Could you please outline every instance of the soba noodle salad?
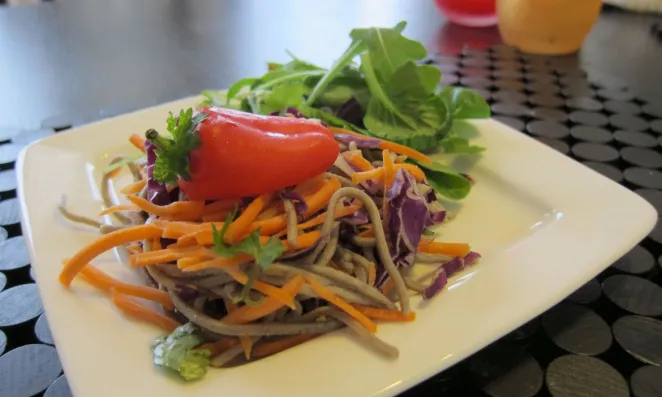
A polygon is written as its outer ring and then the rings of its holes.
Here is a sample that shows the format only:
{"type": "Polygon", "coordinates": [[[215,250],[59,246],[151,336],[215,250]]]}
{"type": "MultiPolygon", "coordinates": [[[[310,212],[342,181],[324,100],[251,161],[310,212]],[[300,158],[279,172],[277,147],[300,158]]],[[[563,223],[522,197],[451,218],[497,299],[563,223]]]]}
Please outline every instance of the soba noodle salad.
{"type": "Polygon", "coordinates": [[[100,215],[114,217],[115,222],[105,223],[69,212],[63,205],[60,210],[69,220],[98,228],[102,236],[64,261],[59,281],[68,287],[77,277],[110,296],[114,305],[125,315],[161,328],[163,334],[152,346],[154,363],[177,372],[187,381],[203,377],[209,368],[241,365],[282,352],[345,326],[362,346],[394,360],[399,350],[377,337],[378,323],[416,321],[410,298],[415,294],[429,301],[442,291],[450,276],[480,259],[467,242],[437,241],[434,234],[450,217],[439,198],[460,199],[467,195],[474,180],[432,160],[424,151],[437,148],[449,153],[473,153],[481,150],[453,132],[453,120],[490,115],[479,95],[457,87],[438,87],[439,70],[419,62],[427,54],[421,45],[400,35],[404,24],[392,28],[353,29],[351,46],[328,71],[295,58],[289,64],[270,64],[266,76],[241,80],[226,93],[207,92],[204,104],[169,115],[165,124],[131,136],[130,142],[143,153],[115,158],[103,174],[101,189],[105,207],[100,215]],[[142,276],[144,285],[129,284],[111,277],[91,263],[99,254],[117,247],[128,250],[129,266],[142,276]],[[115,202],[109,183],[124,166],[130,170],[134,181],[122,188],[123,202],[115,202]],[[424,271],[413,273],[414,265],[424,271]],[[352,62],[360,57],[360,67],[352,62]]]}

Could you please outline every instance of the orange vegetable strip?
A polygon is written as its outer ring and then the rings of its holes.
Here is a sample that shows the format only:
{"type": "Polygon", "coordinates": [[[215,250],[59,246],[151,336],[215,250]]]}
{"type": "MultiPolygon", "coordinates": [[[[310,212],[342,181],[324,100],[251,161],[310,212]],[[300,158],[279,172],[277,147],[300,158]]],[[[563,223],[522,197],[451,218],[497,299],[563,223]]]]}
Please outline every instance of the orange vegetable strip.
{"type": "Polygon", "coordinates": [[[389,294],[389,292],[393,289],[394,285],[393,281],[389,278],[384,284],[381,289],[382,289],[382,293],[385,295],[389,294]]]}
{"type": "Polygon", "coordinates": [[[135,195],[131,195],[126,198],[140,208],[140,209],[157,216],[171,216],[180,213],[192,212],[196,210],[200,210],[204,205],[204,202],[200,201],[185,201],[175,202],[166,206],[158,206],[143,198],[135,195]]]}
{"type": "Polygon", "coordinates": [[[250,203],[246,209],[242,212],[240,216],[229,225],[224,236],[224,240],[229,243],[233,243],[239,241],[250,230],[250,226],[255,220],[258,215],[268,204],[273,196],[273,193],[267,193],[259,196],[250,203]]]}
{"type": "Polygon", "coordinates": [[[312,288],[319,297],[327,301],[342,310],[362,324],[366,329],[373,333],[376,332],[377,328],[376,324],[365,315],[359,311],[346,301],[334,294],[331,290],[314,279],[313,277],[305,276],[306,281],[312,288]]]}
{"type": "MultiPolygon", "coordinates": [[[[243,335],[238,337],[243,349],[246,359],[250,359],[253,344],[250,336],[243,335]]],[[[238,307],[228,299],[224,299],[224,303],[226,307],[228,313],[234,312],[238,307]]]]}
{"type": "Polygon", "coordinates": [[[151,239],[161,237],[162,231],[157,227],[149,224],[124,228],[102,236],[92,243],[86,246],[73,256],[67,263],[59,275],[59,281],[66,286],[69,286],[77,274],[89,263],[97,256],[115,247],[144,239],[151,239]]]}
{"type": "Polygon", "coordinates": [[[261,220],[257,220],[251,224],[250,229],[252,231],[260,229],[260,235],[271,235],[276,233],[286,228],[287,224],[287,218],[285,214],[279,215],[267,219],[261,220]]]}
{"type": "MultiPolygon", "coordinates": [[[[421,163],[429,164],[433,162],[428,156],[409,147],[389,141],[383,140],[379,147],[380,149],[385,150],[389,150],[400,155],[404,155],[411,158],[423,162],[421,163]]],[[[370,139],[370,137],[351,131],[339,128],[332,127],[328,128],[335,134],[345,134],[367,139],[370,139]]]]}
{"type": "MultiPolygon", "coordinates": [[[[304,230],[324,223],[328,212],[325,212],[318,215],[317,216],[297,225],[297,230],[304,230]]],[[[336,219],[353,214],[361,208],[361,204],[353,204],[345,207],[341,205],[335,212],[335,217],[336,219]]],[[[286,231],[283,230],[275,235],[281,237],[285,235],[286,231]]]]}
{"type": "Polygon", "coordinates": [[[181,230],[181,233],[184,234],[194,231],[198,231],[202,224],[192,222],[178,221],[168,221],[161,219],[153,219],[152,224],[159,227],[164,230],[167,228],[181,230]]]}
{"type": "Polygon", "coordinates": [[[311,194],[319,190],[324,186],[326,182],[326,178],[325,174],[321,174],[310,179],[305,181],[298,185],[294,187],[293,192],[300,193],[298,194],[304,195],[311,194]]]}
{"type": "Polygon", "coordinates": [[[144,153],[146,153],[145,144],[145,140],[139,135],[134,133],[130,136],[129,141],[133,146],[140,150],[144,153]]]}
{"type": "Polygon", "coordinates": [[[228,212],[232,210],[237,204],[238,206],[238,201],[233,199],[222,199],[224,200],[219,200],[209,204],[205,205],[201,211],[201,215],[207,215],[216,213],[222,211],[228,210],[228,212]]]}
{"type": "Polygon", "coordinates": [[[374,286],[376,279],[376,267],[374,264],[368,268],[368,284],[374,286]]]}
{"type": "MultiPolygon", "coordinates": [[[[267,296],[279,301],[283,305],[285,305],[295,310],[296,308],[291,295],[282,291],[282,289],[264,282],[255,279],[252,286],[252,289],[256,290],[267,296]]],[[[249,278],[247,274],[237,267],[227,267],[225,270],[230,276],[243,285],[247,283],[249,278]]]]}
{"type": "Polygon", "coordinates": [[[358,168],[362,171],[367,171],[371,170],[375,168],[368,160],[363,157],[361,151],[348,151],[342,153],[343,157],[349,162],[353,165],[358,168]]]}
{"type": "Polygon", "coordinates": [[[232,337],[222,337],[221,339],[215,342],[211,342],[203,344],[195,348],[197,350],[209,350],[211,353],[211,357],[216,356],[233,347],[239,344],[239,339],[232,337]]]}
{"type": "Polygon", "coordinates": [[[112,277],[96,267],[88,263],[81,271],[81,275],[92,285],[99,290],[106,292],[110,292],[114,289],[118,293],[148,300],[158,303],[169,309],[174,309],[174,306],[167,292],[151,287],[140,285],[135,285],[118,280],[112,277]]]}
{"type": "Polygon", "coordinates": [[[297,236],[297,245],[292,246],[285,240],[280,240],[285,246],[285,251],[290,251],[290,250],[307,248],[313,245],[320,239],[321,232],[317,230],[306,233],[297,236]]]}
{"type": "MultiPolygon", "coordinates": [[[[245,324],[256,320],[268,315],[281,308],[284,305],[279,301],[271,297],[267,297],[260,306],[243,306],[225,316],[221,321],[230,324],[245,324]]],[[[303,285],[304,281],[304,277],[301,275],[297,275],[284,285],[281,290],[289,294],[293,297],[297,294],[303,285]]]]}
{"type": "Polygon", "coordinates": [[[152,245],[151,250],[154,251],[158,251],[162,249],[161,239],[159,238],[152,240],[152,245]]]}
{"type": "Polygon", "coordinates": [[[181,324],[171,318],[157,312],[134,301],[125,295],[113,290],[111,293],[112,299],[115,305],[123,312],[129,316],[155,325],[170,333],[181,324]]]}
{"type": "Polygon", "coordinates": [[[192,266],[205,261],[209,259],[207,256],[191,256],[187,257],[181,258],[177,260],[177,265],[180,269],[181,268],[192,266]]]}
{"type": "Polygon", "coordinates": [[[126,248],[131,254],[135,254],[140,253],[143,251],[137,243],[133,243],[128,245],[127,244],[126,248]]]}
{"type": "Polygon", "coordinates": [[[419,251],[424,253],[435,254],[439,254],[451,256],[456,257],[462,257],[466,255],[470,252],[470,245],[465,243],[455,243],[433,242],[424,242],[419,244],[419,251]]]}
{"type": "Polygon", "coordinates": [[[258,343],[253,349],[252,353],[254,357],[258,358],[272,355],[306,342],[320,336],[320,334],[302,334],[298,335],[294,335],[281,338],[277,340],[264,343],[258,343]]]}
{"type": "Polygon", "coordinates": [[[384,165],[383,170],[384,168],[384,190],[390,189],[393,184],[395,180],[395,170],[393,160],[388,150],[383,150],[382,154],[382,158],[384,165]]]}
{"type": "Polygon", "coordinates": [[[231,258],[217,258],[196,264],[190,266],[185,268],[180,269],[186,272],[189,272],[201,270],[209,268],[225,268],[231,266],[247,263],[253,260],[252,256],[245,254],[241,253],[231,258]]]}
{"type": "Polygon", "coordinates": [[[398,310],[386,309],[377,308],[355,304],[353,306],[359,311],[371,319],[376,320],[398,322],[410,322],[415,320],[416,316],[415,312],[411,312],[407,315],[398,310]]]}
{"type": "Polygon", "coordinates": [[[147,184],[147,180],[145,179],[141,179],[141,180],[126,186],[120,190],[120,193],[127,195],[130,194],[136,194],[140,192],[145,186],[147,184]]]}
{"type": "Polygon", "coordinates": [[[101,216],[124,211],[131,211],[135,212],[140,210],[141,209],[136,206],[131,204],[122,204],[118,205],[115,205],[107,208],[103,210],[99,213],[99,216],[101,216]]]}
{"type": "Polygon", "coordinates": [[[357,172],[352,175],[352,183],[357,184],[364,182],[368,180],[374,180],[379,183],[382,182],[384,175],[384,167],[380,167],[375,169],[367,171],[361,172],[357,172]]]}
{"type": "Polygon", "coordinates": [[[338,190],[342,187],[340,182],[336,177],[331,177],[320,189],[310,196],[304,198],[308,208],[304,215],[305,216],[309,216],[317,212],[325,206],[327,205],[332,195],[338,190]]]}
{"type": "Polygon", "coordinates": [[[362,231],[357,235],[360,237],[374,237],[374,231],[372,228],[372,227],[362,231]]]}
{"type": "Polygon", "coordinates": [[[153,252],[163,252],[162,254],[156,255],[147,255],[154,253],[152,252],[133,255],[130,258],[130,262],[132,266],[137,266],[137,267],[169,262],[190,256],[204,256],[208,258],[212,258],[216,255],[210,250],[203,247],[197,247],[197,249],[193,251],[179,251],[171,248],[153,252]]]}
{"type": "Polygon", "coordinates": [[[212,222],[225,221],[225,220],[230,213],[232,211],[226,210],[222,211],[202,216],[202,221],[205,222],[212,222]]]}
{"type": "MultiPolygon", "coordinates": [[[[210,245],[214,244],[213,237],[213,229],[207,229],[199,231],[195,235],[195,239],[198,245],[210,245]]],[[[268,236],[260,236],[260,240],[261,244],[265,244],[268,240],[268,236]]],[[[187,242],[187,240],[183,240],[182,242],[187,242]]],[[[220,228],[217,229],[220,230],[220,228]]],[[[179,239],[178,242],[179,244],[179,239]]]]}

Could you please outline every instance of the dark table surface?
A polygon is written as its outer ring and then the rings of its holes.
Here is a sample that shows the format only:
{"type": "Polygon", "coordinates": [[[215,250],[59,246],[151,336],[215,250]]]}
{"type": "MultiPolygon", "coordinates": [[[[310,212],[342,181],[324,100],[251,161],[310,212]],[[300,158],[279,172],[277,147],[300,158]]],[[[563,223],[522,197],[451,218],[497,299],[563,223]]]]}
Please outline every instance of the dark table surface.
{"type": "MultiPolygon", "coordinates": [[[[52,134],[52,128],[62,129],[198,93],[205,88],[223,88],[240,78],[263,73],[266,61],[286,61],[286,49],[306,60],[327,66],[348,45],[348,30],[358,26],[388,26],[407,19],[407,35],[423,42],[430,50],[433,62],[447,72],[443,81],[477,88],[488,100],[496,118],[588,166],[637,193],[662,211],[662,42],[653,28],[662,18],[606,9],[578,54],[561,58],[528,56],[501,45],[497,28],[469,29],[446,23],[430,0],[365,1],[169,0],[79,0],[0,9],[0,375],[0,396],[71,396],[34,282],[30,261],[20,227],[14,161],[19,150],[30,141],[52,134]]],[[[659,225],[643,242],[563,302],[469,359],[402,394],[407,397],[429,396],[562,397],[594,395],[647,397],[662,396],[662,231],[659,225]]]]}

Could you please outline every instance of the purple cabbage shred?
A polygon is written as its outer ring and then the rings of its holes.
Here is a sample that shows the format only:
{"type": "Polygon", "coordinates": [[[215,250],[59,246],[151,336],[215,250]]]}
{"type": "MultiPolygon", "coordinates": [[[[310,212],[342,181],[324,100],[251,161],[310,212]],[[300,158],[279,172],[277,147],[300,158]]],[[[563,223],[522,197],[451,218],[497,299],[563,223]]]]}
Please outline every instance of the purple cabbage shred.
{"type": "Polygon", "coordinates": [[[287,190],[289,191],[282,191],[280,194],[281,198],[290,200],[293,202],[297,215],[302,215],[308,210],[308,206],[303,197],[303,196],[296,192],[287,190]]]}
{"type": "Polygon", "coordinates": [[[147,164],[146,168],[148,181],[147,184],[147,199],[154,204],[162,206],[170,204],[175,201],[177,201],[178,189],[173,190],[172,192],[168,192],[166,186],[156,181],[153,176],[155,163],[157,156],[155,151],[157,147],[147,140],[145,146],[147,157],[147,164]]]}
{"type": "Polygon", "coordinates": [[[440,272],[430,285],[423,291],[423,298],[427,300],[431,299],[441,291],[447,283],[449,277],[450,277],[455,273],[476,262],[481,256],[479,253],[471,251],[465,257],[456,257],[445,263],[440,266],[440,272]]]}

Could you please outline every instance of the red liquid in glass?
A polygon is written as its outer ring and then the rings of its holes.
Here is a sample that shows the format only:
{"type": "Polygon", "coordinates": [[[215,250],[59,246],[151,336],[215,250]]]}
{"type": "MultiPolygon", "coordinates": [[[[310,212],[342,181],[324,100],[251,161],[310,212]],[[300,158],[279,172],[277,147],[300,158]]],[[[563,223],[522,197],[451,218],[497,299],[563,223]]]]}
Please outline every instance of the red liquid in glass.
{"type": "Polygon", "coordinates": [[[496,24],[497,20],[496,11],[496,0],[435,0],[436,5],[447,18],[452,22],[467,26],[488,26],[496,24]]]}

